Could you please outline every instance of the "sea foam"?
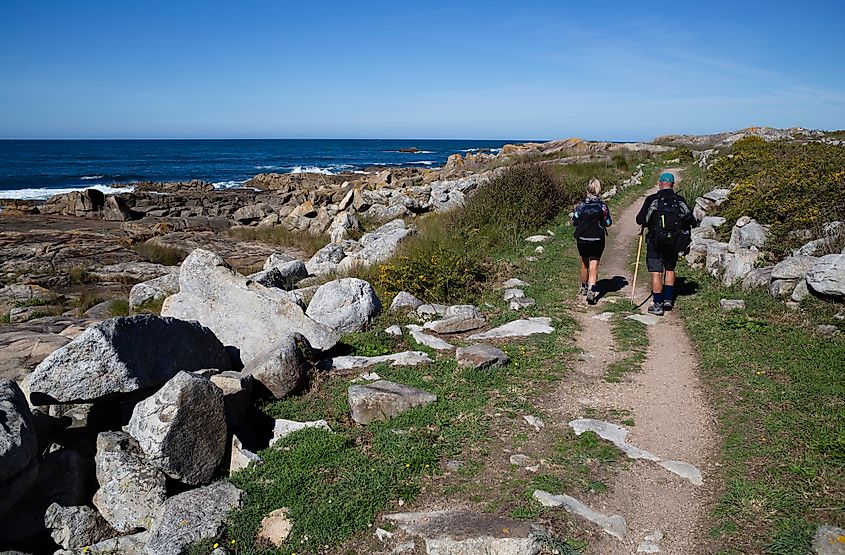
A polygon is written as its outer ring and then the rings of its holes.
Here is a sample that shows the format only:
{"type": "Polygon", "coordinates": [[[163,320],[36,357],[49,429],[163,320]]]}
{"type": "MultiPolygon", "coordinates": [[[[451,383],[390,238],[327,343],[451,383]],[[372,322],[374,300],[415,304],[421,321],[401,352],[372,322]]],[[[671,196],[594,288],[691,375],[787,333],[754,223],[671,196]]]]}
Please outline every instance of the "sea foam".
{"type": "Polygon", "coordinates": [[[121,187],[115,187],[103,185],[95,185],[91,186],[87,186],[56,188],[33,188],[10,190],[0,190],[0,199],[35,200],[46,200],[55,195],[62,194],[89,189],[96,189],[108,195],[131,192],[135,189],[131,186],[121,187]]]}

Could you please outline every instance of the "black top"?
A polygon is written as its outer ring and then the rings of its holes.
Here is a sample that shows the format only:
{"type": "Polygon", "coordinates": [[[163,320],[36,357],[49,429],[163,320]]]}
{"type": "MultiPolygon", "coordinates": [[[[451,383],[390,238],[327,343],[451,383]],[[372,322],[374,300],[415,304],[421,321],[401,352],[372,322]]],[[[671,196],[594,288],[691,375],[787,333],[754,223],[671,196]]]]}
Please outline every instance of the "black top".
{"type": "Polygon", "coordinates": [[[641,226],[652,227],[657,220],[652,217],[656,214],[657,206],[657,200],[662,197],[670,197],[675,196],[681,205],[682,215],[682,223],[685,228],[697,227],[697,223],[687,202],[681,195],[677,195],[673,189],[669,188],[664,188],[646,198],[641,209],[636,217],[636,223],[641,226]]]}

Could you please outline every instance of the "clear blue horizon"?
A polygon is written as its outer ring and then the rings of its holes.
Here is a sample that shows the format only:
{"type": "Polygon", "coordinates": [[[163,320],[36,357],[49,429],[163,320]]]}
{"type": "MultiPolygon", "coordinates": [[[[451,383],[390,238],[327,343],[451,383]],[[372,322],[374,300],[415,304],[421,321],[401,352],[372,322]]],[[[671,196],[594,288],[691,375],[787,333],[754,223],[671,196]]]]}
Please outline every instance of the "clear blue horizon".
{"type": "Polygon", "coordinates": [[[578,136],[588,139],[641,140],[668,133],[708,133],[757,126],[845,129],[844,5],[837,2],[711,2],[705,5],[609,1],[596,6],[547,1],[516,3],[499,1],[402,5],[380,1],[361,4],[331,2],[296,4],[248,0],[238,3],[187,1],[137,3],[47,0],[40,2],[6,1],[0,20],[0,139],[109,139],[460,138],[508,140],[578,136]]]}

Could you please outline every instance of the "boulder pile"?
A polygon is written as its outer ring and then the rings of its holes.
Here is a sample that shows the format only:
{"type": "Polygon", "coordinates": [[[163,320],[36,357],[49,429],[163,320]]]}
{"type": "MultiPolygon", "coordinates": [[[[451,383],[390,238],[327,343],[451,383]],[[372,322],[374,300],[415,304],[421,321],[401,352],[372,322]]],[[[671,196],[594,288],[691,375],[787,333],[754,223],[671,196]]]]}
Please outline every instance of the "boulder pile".
{"type": "Polygon", "coordinates": [[[769,235],[769,228],[746,216],[739,218],[731,230],[729,242],[717,240],[718,230],[727,221],[716,214],[719,208],[727,199],[730,189],[716,189],[696,199],[694,214],[699,223],[698,227],[692,230],[692,243],[686,258],[692,267],[703,268],[712,276],[721,280],[725,286],[741,285],[743,289],[766,288],[773,297],[798,302],[810,295],[828,298],[845,298],[845,252],[815,256],[841,241],[841,234],[845,234],[845,225],[837,221],[824,225],[824,237],[810,241],[794,251],[792,255],[771,266],[760,267],[759,262],[764,259],[763,254],[769,235]]]}

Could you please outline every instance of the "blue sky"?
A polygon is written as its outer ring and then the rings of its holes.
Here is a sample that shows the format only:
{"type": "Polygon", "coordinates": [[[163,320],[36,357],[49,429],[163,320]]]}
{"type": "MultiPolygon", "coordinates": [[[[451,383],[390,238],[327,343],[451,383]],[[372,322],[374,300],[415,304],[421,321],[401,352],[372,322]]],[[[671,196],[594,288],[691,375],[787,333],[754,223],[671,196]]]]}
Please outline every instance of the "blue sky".
{"type": "Polygon", "coordinates": [[[845,128],[845,9],[843,2],[619,2],[529,1],[439,2],[137,1],[48,1],[0,0],[0,138],[322,137],[547,139],[574,136],[592,139],[641,139],[672,132],[712,132],[757,125],[845,128]]]}

